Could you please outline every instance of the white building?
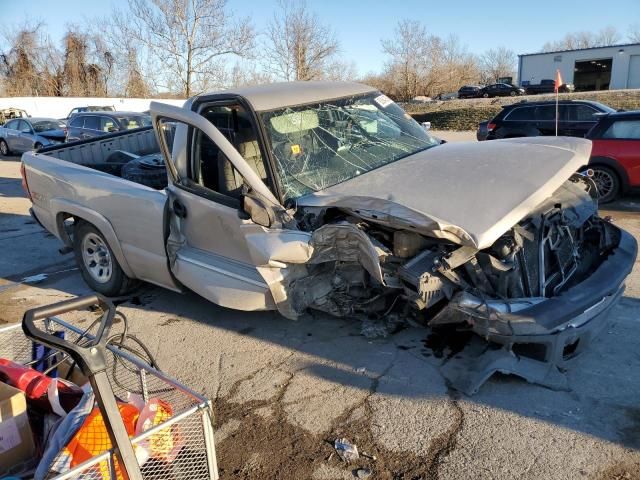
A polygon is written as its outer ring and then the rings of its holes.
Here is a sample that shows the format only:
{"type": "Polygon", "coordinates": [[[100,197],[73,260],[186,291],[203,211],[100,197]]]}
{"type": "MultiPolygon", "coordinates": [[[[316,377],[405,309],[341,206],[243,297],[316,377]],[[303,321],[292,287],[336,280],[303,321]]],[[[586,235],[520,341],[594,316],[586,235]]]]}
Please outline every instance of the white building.
{"type": "Polygon", "coordinates": [[[538,84],[543,79],[554,79],[556,71],[559,68],[564,83],[575,85],[577,91],[581,91],[615,89],[640,88],[640,43],[593,48],[519,55],[518,77],[521,86],[528,84],[538,84]]]}

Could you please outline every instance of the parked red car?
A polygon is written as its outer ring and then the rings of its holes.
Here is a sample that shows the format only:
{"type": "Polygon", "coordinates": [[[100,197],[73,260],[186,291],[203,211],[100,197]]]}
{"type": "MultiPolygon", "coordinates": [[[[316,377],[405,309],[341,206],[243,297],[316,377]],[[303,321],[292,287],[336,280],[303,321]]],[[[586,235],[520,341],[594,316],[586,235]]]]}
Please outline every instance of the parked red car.
{"type": "Polygon", "coordinates": [[[618,195],[640,187],[640,111],[610,113],[602,116],[586,137],[592,140],[593,146],[589,166],[594,170],[594,177],[601,203],[605,203],[614,200],[618,195]]]}

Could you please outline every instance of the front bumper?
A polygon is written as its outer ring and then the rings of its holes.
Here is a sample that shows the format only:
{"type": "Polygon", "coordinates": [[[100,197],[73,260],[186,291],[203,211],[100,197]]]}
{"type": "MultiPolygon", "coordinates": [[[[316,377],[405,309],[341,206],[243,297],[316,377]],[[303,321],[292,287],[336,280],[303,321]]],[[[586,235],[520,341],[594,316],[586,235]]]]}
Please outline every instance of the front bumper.
{"type": "Polygon", "coordinates": [[[568,389],[567,380],[563,373],[569,361],[585,350],[607,325],[608,314],[625,290],[624,282],[634,265],[638,249],[636,239],[622,229],[619,245],[589,278],[556,297],[550,298],[529,308],[513,313],[502,313],[489,319],[473,317],[469,318],[474,333],[502,347],[490,349],[478,338],[441,367],[441,371],[453,387],[469,395],[475,393],[487,379],[497,372],[516,375],[530,382],[561,390],[568,389]]]}

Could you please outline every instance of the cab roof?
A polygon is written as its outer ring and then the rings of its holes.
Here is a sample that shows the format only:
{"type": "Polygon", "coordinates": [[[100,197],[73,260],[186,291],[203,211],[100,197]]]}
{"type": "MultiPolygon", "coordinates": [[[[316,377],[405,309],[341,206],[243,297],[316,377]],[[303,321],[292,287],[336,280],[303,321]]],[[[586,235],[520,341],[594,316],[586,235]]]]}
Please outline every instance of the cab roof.
{"type": "Polygon", "coordinates": [[[360,83],[352,82],[320,81],[296,81],[292,82],[281,82],[263,85],[233,88],[199,95],[198,98],[203,99],[212,95],[220,95],[227,94],[240,96],[246,99],[256,111],[268,111],[298,105],[308,104],[350,96],[376,92],[375,88],[360,83]]]}

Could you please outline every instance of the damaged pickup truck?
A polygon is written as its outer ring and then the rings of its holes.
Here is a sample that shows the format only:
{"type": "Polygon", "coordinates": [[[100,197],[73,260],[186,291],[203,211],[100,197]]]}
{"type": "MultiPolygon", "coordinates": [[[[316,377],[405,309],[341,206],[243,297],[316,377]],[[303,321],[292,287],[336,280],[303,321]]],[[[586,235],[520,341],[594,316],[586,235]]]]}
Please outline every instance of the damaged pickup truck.
{"type": "MultiPolygon", "coordinates": [[[[293,320],[310,308],[345,317],[385,320],[394,317],[461,332],[474,332],[477,342],[441,368],[454,387],[471,394],[494,372],[507,372],[555,388],[563,388],[562,368],[605,326],[607,313],[619,298],[638,251],[634,237],[598,216],[595,186],[588,177],[576,173],[588,163],[592,143],[585,139],[544,137],[442,145],[387,97],[370,87],[355,83],[294,82],[205,94],[189,99],[182,109],[152,102],[153,129],[110,135],[97,140],[54,147],[22,156],[24,181],[37,220],[73,250],[85,281],[95,290],[110,296],[124,294],[138,279],[178,291],[188,288],[217,304],[240,310],[276,310],[293,320]],[[127,166],[116,163],[155,152],[164,154],[168,186],[156,189],[118,176],[127,166]]],[[[157,174],[158,165],[147,165],[157,174]]]]}

